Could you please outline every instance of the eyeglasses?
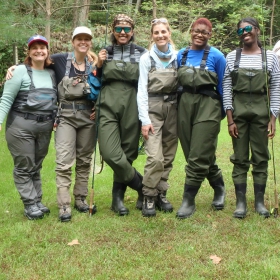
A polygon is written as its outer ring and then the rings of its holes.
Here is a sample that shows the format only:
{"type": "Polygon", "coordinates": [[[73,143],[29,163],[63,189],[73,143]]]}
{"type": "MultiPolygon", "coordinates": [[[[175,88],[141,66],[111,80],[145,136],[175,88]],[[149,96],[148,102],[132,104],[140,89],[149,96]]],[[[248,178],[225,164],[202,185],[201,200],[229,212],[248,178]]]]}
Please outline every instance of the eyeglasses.
{"type": "Polygon", "coordinates": [[[252,31],[253,27],[252,25],[247,25],[249,26],[245,26],[244,28],[239,28],[237,31],[238,36],[241,36],[244,32],[245,30],[247,33],[252,31]]]}
{"type": "Polygon", "coordinates": [[[199,35],[200,34],[204,36],[210,35],[212,33],[205,30],[202,30],[194,29],[190,31],[196,35],[199,35]]]}
{"type": "Polygon", "coordinates": [[[114,26],[114,31],[117,33],[121,33],[122,31],[122,30],[126,33],[127,33],[131,32],[132,28],[130,27],[126,27],[116,26],[115,28],[114,26]]]}
{"type": "Polygon", "coordinates": [[[151,22],[152,25],[158,23],[158,22],[161,23],[168,23],[168,20],[165,18],[161,18],[157,19],[153,19],[151,22]]]}

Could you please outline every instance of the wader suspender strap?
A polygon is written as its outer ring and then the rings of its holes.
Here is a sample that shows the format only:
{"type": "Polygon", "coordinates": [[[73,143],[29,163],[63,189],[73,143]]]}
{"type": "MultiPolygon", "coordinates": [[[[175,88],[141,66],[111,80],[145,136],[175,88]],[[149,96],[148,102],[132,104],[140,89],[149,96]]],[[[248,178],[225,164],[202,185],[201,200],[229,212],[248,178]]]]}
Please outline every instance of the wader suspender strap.
{"type": "MultiPolygon", "coordinates": [[[[66,66],[65,76],[68,76],[69,77],[71,67],[72,61],[72,53],[69,52],[67,57],[67,61],[66,66]]],[[[85,72],[87,76],[89,74],[91,65],[87,62],[86,63],[85,72]]]]}
{"type": "MultiPolygon", "coordinates": [[[[33,80],[32,69],[29,65],[25,65],[27,69],[27,72],[29,76],[31,81],[30,90],[36,89],[35,88],[35,86],[33,80]]],[[[53,88],[56,89],[56,85],[54,73],[49,69],[47,68],[44,70],[47,70],[49,73],[51,77],[52,83],[53,88]]]]}
{"type": "MultiPolygon", "coordinates": [[[[150,72],[152,72],[156,70],[156,63],[153,57],[151,55],[150,58],[151,64],[151,68],[150,72]]],[[[176,63],[174,59],[172,62],[172,68],[175,69],[176,69],[176,63]]]]}
{"type": "MultiPolygon", "coordinates": [[[[236,51],[236,56],[234,64],[234,70],[237,70],[239,67],[241,56],[242,49],[241,48],[237,48],[236,51]]],[[[261,48],[262,62],[262,68],[265,73],[266,71],[266,67],[267,63],[265,53],[263,49],[264,48],[261,48]]]]}
{"type": "MultiPolygon", "coordinates": [[[[200,70],[205,70],[206,66],[206,64],[210,50],[210,46],[209,45],[205,45],[207,46],[205,47],[203,57],[200,64],[200,70]]],[[[189,50],[190,50],[190,47],[186,47],[186,48],[183,53],[182,56],[181,66],[184,66],[186,63],[187,58],[189,50]]]]}

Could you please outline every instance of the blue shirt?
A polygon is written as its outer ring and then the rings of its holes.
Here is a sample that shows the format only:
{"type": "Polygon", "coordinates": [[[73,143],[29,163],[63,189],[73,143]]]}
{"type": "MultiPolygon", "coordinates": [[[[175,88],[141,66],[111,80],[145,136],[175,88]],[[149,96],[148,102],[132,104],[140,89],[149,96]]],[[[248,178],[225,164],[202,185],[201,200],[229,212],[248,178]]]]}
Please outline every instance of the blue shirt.
{"type": "MultiPolygon", "coordinates": [[[[218,92],[221,96],[223,95],[222,84],[224,73],[225,72],[226,60],[222,52],[221,52],[217,49],[213,47],[211,47],[209,53],[206,63],[206,70],[216,73],[218,77],[218,81],[217,88],[218,92]]],[[[192,66],[196,68],[199,68],[204,53],[204,49],[202,50],[193,50],[189,49],[187,58],[185,66],[192,66]]],[[[185,50],[185,47],[178,52],[177,61],[178,63],[178,67],[182,66],[181,64],[182,58],[182,54],[185,50]]]]}

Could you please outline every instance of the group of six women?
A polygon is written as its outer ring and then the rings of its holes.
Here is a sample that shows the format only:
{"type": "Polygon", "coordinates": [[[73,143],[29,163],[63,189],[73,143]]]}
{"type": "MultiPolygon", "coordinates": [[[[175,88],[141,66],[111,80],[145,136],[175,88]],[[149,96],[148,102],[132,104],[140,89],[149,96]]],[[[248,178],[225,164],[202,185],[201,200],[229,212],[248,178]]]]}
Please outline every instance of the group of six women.
{"type": "Polygon", "coordinates": [[[9,149],[14,159],[14,180],[25,207],[24,213],[30,219],[40,218],[50,210],[41,202],[42,194],[40,172],[50,138],[52,123],[55,122],[56,170],[57,197],[59,209],[59,218],[63,223],[71,220],[70,194],[71,178],[71,168],[76,161],[76,179],[74,187],[75,208],[81,212],[87,212],[89,207],[86,201],[91,158],[94,147],[96,117],[100,150],[104,160],[114,171],[111,209],[120,215],[127,215],[129,211],[124,204],[124,197],[127,186],[138,192],[137,207],[144,217],[156,216],[156,209],[166,212],[173,212],[173,205],[167,200],[168,180],[177,148],[179,137],[187,164],[182,204],[175,215],[180,219],[189,218],[195,211],[195,198],[204,179],[208,180],[214,191],[212,206],[215,210],[223,210],[225,201],[225,187],[222,173],[216,162],[217,141],[222,117],[227,115],[229,133],[232,138],[234,153],[230,158],[234,166],[232,175],[236,194],[236,209],[233,217],[245,218],[247,210],[246,197],[247,175],[251,162],[254,186],[256,212],[265,217],[270,215],[264,204],[264,195],[266,186],[269,155],[267,139],[275,136],[275,122],[280,106],[280,70],[277,56],[272,52],[263,50],[258,40],[260,29],[257,21],[251,17],[239,21],[237,32],[243,47],[228,54],[227,58],[217,49],[208,45],[212,32],[212,23],[206,18],[199,18],[191,26],[191,46],[177,52],[171,38],[171,30],[166,18],[153,19],[151,23],[151,44],[149,51],[134,44],[134,22],[128,15],[120,14],[114,18],[111,37],[112,45],[101,50],[97,57],[89,52],[92,38],[90,28],[76,27],[72,37],[73,53],[51,55],[52,65],[48,61],[48,43],[44,37],[31,37],[28,44],[30,61],[16,68],[11,79],[6,82],[0,108],[0,125],[12,105],[6,127],[6,137],[9,149]],[[96,77],[102,78],[102,88],[97,101],[87,100],[84,90],[87,85],[85,76],[96,67],[96,77]],[[143,133],[147,158],[143,177],[132,165],[138,154],[138,144],[140,129],[143,133]],[[37,90],[37,99],[44,100],[55,95],[55,89],[50,80],[55,76],[50,68],[54,70],[58,91],[58,101],[54,98],[49,101],[49,106],[33,106],[32,97],[34,86],[37,90]],[[44,87],[37,73],[37,61],[41,72],[48,76],[48,83],[44,87]],[[44,129],[46,136],[43,153],[37,145],[44,129]],[[39,87],[48,88],[51,94],[43,92],[39,87]],[[33,147],[32,153],[23,146],[33,147]]]}

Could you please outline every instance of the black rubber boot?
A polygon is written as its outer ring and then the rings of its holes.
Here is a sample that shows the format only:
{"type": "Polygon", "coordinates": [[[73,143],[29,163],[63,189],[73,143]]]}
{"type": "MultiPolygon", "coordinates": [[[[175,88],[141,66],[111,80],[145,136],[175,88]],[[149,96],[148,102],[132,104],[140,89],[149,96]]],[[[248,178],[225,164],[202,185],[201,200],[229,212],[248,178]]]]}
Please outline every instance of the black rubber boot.
{"type": "Polygon", "coordinates": [[[155,203],[156,197],[144,196],[144,200],[142,209],[142,213],[143,217],[151,217],[156,216],[155,203]]]}
{"type": "Polygon", "coordinates": [[[139,210],[142,210],[143,203],[144,197],[142,190],[143,186],[142,183],[143,177],[139,172],[135,170],[135,173],[133,178],[128,184],[129,187],[137,191],[138,192],[138,196],[136,204],[136,208],[139,210]]]}
{"type": "Polygon", "coordinates": [[[255,210],[258,214],[267,218],[270,216],[270,213],[266,208],[264,204],[264,195],[266,186],[265,184],[263,185],[254,183],[254,187],[255,201],[255,210]]]}
{"type": "Polygon", "coordinates": [[[236,202],[236,209],[233,214],[234,219],[235,218],[239,218],[241,219],[246,217],[247,209],[246,195],[247,185],[246,183],[243,183],[239,184],[235,184],[236,202]]]}
{"type": "Polygon", "coordinates": [[[200,187],[201,186],[193,186],[185,184],[184,189],[183,199],[182,204],[178,211],[177,212],[176,217],[180,219],[182,219],[189,218],[195,211],[196,210],[195,205],[195,197],[200,187]]]}
{"type": "Polygon", "coordinates": [[[167,212],[173,212],[173,207],[171,203],[166,199],[166,194],[167,192],[165,191],[163,192],[158,194],[155,204],[156,208],[160,211],[167,212]]]}
{"type": "Polygon", "coordinates": [[[112,210],[117,213],[121,216],[127,215],[129,214],[129,210],[125,207],[123,202],[124,200],[124,196],[127,186],[123,183],[114,182],[113,184],[112,195],[112,203],[111,210],[112,210]]]}
{"type": "Polygon", "coordinates": [[[224,183],[222,175],[220,178],[215,181],[211,182],[209,181],[210,186],[213,188],[214,192],[214,197],[212,203],[212,208],[215,210],[220,210],[224,209],[225,195],[226,195],[224,183]]]}

